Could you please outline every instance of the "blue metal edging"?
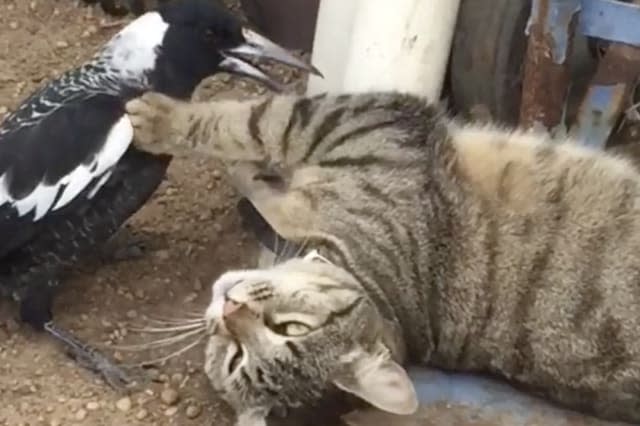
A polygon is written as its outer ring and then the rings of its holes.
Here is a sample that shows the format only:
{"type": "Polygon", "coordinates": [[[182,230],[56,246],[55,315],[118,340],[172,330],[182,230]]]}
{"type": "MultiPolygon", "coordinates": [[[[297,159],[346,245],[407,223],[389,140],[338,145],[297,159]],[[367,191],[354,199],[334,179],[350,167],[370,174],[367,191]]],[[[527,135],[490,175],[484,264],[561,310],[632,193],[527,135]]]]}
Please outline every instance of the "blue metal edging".
{"type": "Polygon", "coordinates": [[[625,3],[615,0],[579,0],[582,2],[579,20],[579,31],[586,36],[593,37],[609,41],[628,44],[640,47],[640,6],[632,3],[625,3]]]}

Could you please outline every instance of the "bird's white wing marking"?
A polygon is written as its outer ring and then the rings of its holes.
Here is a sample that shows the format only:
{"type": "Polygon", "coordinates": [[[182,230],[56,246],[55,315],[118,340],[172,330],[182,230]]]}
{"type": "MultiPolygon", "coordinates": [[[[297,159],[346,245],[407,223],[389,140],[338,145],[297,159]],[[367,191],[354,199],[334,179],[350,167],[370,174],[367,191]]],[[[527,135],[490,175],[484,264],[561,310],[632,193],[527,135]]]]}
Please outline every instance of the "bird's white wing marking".
{"type": "Polygon", "coordinates": [[[77,196],[90,182],[94,178],[103,174],[117,162],[125,152],[129,145],[133,137],[133,128],[128,116],[124,115],[111,129],[103,146],[102,150],[98,152],[94,161],[87,165],[80,165],[69,174],[64,177],[58,184],[66,184],[67,186],[64,190],[62,195],[56,204],[53,208],[54,211],[62,207],[67,204],[77,196]]]}
{"type": "Polygon", "coordinates": [[[112,171],[107,171],[102,177],[95,186],[91,190],[88,194],[87,197],[90,199],[94,197],[95,195],[102,187],[108,180],[111,176],[112,175],[112,171]]]}
{"type": "Polygon", "coordinates": [[[26,197],[19,200],[13,199],[8,192],[6,182],[6,174],[0,177],[0,206],[9,202],[18,212],[19,216],[23,216],[35,209],[34,222],[40,219],[51,210],[56,210],[66,205],[76,197],[94,178],[103,175],[97,185],[89,194],[90,198],[94,196],[101,186],[105,184],[110,174],[109,169],[113,167],[126,151],[133,138],[133,128],[128,116],[124,115],[111,129],[101,150],[96,155],[94,161],[87,165],[80,164],[76,168],[53,185],[40,184],[26,197]],[[66,185],[59,199],[52,208],[53,201],[63,185],[66,185]]]}

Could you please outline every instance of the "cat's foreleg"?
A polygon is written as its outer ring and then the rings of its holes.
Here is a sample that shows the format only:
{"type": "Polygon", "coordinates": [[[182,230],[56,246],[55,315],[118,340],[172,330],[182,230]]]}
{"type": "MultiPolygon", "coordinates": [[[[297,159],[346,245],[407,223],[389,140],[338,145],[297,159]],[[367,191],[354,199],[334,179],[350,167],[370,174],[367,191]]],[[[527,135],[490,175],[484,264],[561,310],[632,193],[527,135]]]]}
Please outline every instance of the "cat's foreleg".
{"type": "Polygon", "coordinates": [[[247,101],[225,100],[202,102],[191,102],[178,100],[156,92],[149,92],[126,103],[126,111],[134,129],[134,144],[140,148],[152,152],[160,152],[181,155],[203,154],[229,162],[259,162],[265,158],[264,149],[251,138],[249,122],[254,107],[265,101],[261,98],[247,101]]]}

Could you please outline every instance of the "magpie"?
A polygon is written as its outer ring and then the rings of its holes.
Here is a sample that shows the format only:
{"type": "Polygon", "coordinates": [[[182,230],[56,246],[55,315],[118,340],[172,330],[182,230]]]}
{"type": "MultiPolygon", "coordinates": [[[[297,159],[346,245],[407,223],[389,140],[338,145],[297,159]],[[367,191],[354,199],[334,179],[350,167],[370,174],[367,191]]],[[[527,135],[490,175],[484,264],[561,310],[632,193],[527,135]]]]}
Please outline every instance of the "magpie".
{"type": "Polygon", "coordinates": [[[171,0],[141,15],[116,34],[86,63],[65,73],[32,94],[0,125],[0,296],[10,297],[19,303],[21,320],[48,334],[64,344],[75,358],[104,377],[110,385],[119,386],[127,381],[126,373],[98,352],[55,323],[53,319],[52,306],[56,290],[65,278],[65,273],[94,250],[103,246],[129,218],[145,204],[164,178],[171,156],[146,152],[134,146],[132,125],[125,111],[126,102],[150,89],[178,98],[188,99],[204,77],[223,71],[256,79],[276,91],[283,87],[250,61],[264,58],[317,74],[318,70],[262,36],[244,27],[236,17],[214,0],[171,0]]]}

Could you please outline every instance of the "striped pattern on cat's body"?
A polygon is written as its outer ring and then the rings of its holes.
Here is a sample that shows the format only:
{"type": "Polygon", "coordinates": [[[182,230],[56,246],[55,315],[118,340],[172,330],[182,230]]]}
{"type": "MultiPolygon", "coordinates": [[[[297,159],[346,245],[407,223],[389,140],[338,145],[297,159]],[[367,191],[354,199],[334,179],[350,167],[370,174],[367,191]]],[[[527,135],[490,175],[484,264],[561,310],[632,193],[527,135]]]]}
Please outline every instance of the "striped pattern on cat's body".
{"type": "MultiPolygon", "coordinates": [[[[227,100],[198,103],[178,103],[153,94],[131,109],[141,117],[136,130],[148,150],[195,151],[223,159],[235,188],[250,200],[280,235],[313,248],[351,275],[374,303],[376,312],[402,329],[401,340],[390,348],[402,362],[420,362],[447,369],[495,373],[568,406],[609,419],[640,422],[640,174],[623,159],[581,147],[571,141],[552,141],[540,134],[456,123],[420,98],[392,93],[370,93],[353,95],[302,97],[290,95],[269,95],[245,101],[227,100]]],[[[308,342],[301,340],[297,348],[303,358],[324,356],[304,351],[308,342]]],[[[308,341],[323,339],[325,345],[333,344],[330,336],[307,337],[308,341]]],[[[353,327],[354,317],[344,317],[344,329],[353,327]]],[[[381,338],[362,331],[354,339],[381,338]]]]}

